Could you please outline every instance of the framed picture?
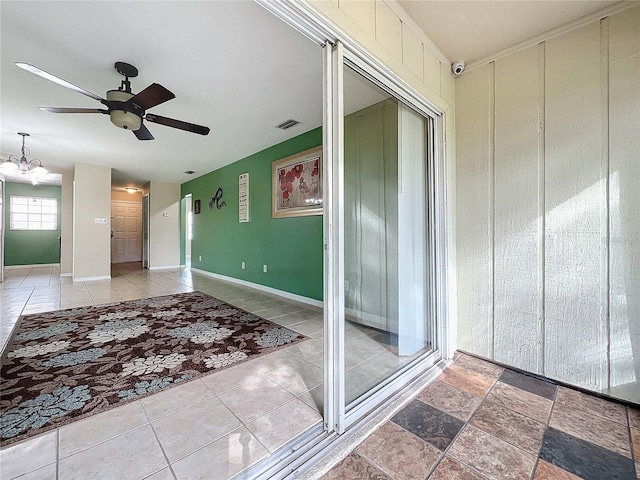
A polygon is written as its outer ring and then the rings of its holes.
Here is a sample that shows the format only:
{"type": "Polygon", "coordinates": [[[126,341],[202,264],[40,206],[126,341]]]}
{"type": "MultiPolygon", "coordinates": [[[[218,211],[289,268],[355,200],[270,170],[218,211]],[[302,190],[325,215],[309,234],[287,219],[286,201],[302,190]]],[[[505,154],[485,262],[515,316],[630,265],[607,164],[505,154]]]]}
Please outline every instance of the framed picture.
{"type": "Polygon", "coordinates": [[[199,199],[195,200],[194,199],[193,212],[195,214],[200,214],[201,210],[201,200],[199,199]]]}
{"type": "Polygon", "coordinates": [[[321,215],[323,211],[322,200],[322,147],[317,147],[276,161],[272,165],[272,217],[277,218],[315,215],[321,215]]]}

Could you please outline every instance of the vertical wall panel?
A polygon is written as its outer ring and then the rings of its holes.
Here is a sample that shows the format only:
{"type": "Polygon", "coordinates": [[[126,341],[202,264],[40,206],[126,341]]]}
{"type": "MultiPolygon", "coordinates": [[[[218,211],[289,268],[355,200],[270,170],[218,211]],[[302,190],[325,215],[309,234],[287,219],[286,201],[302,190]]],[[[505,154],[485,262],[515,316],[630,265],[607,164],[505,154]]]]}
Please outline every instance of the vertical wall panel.
{"type": "Polygon", "coordinates": [[[424,65],[423,67],[424,83],[437,93],[441,95],[440,74],[440,61],[427,47],[423,45],[423,57],[424,65]]]}
{"type": "Polygon", "coordinates": [[[400,19],[386,3],[382,0],[377,0],[375,4],[376,10],[376,40],[386,48],[397,58],[402,58],[402,23],[400,19]]]}
{"type": "Polygon", "coordinates": [[[338,3],[339,9],[342,11],[357,23],[360,27],[373,36],[375,35],[375,24],[376,20],[375,9],[376,8],[374,0],[362,0],[358,1],[346,0],[339,0],[338,3]]]}
{"type": "Polygon", "coordinates": [[[609,81],[610,163],[610,328],[611,392],[630,398],[640,399],[640,7],[609,18],[609,51],[610,73],[609,81]]]}
{"type": "Polygon", "coordinates": [[[539,124],[538,107],[539,90],[538,47],[534,46],[517,54],[495,62],[495,300],[495,360],[529,371],[541,373],[540,336],[541,309],[539,264],[542,250],[540,239],[541,223],[538,210],[538,164],[539,160],[538,143],[539,124]]]}
{"type": "Polygon", "coordinates": [[[457,220],[458,308],[458,344],[460,349],[487,357],[492,355],[492,303],[493,277],[491,203],[492,196],[491,187],[492,170],[490,116],[492,108],[490,94],[491,88],[492,66],[484,66],[469,72],[456,80],[456,134],[457,220]]]}
{"type": "Polygon", "coordinates": [[[403,22],[402,27],[403,55],[402,60],[404,65],[422,82],[423,80],[423,45],[419,37],[403,22]]]}
{"type": "Polygon", "coordinates": [[[602,125],[600,57],[600,29],[597,22],[548,41],[546,45],[546,114],[545,125],[546,133],[545,194],[546,217],[545,248],[545,375],[595,390],[602,388],[606,382],[606,305],[602,304],[603,279],[601,275],[602,237],[607,225],[602,225],[601,212],[603,202],[601,166],[601,131],[602,125]]]}
{"type": "Polygon", "coordinates": [[[640,397],[640,5],[496,61],[493,86],[490,65],[466,72],[455,81],[457,154],[457,239],[459,348],[568,383],[637,402],[640,397]],[[487,256],[493,254],[492,264],[487,265],[487,256]]]}

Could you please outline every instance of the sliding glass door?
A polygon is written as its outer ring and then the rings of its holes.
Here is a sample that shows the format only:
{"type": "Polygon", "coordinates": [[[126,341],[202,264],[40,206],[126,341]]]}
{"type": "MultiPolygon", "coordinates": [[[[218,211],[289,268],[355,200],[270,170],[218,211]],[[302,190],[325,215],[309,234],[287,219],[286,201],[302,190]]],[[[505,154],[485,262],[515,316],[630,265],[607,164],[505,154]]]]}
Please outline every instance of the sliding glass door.
{"type": "Polygon", "coordinates": [[[326,424],[340,433],[374,409],[441,358],[437,288],[442,272],[435,232],[437,219],[435,160],[436,119],[404,101],[373,74],[338,42],[327,55],[326,97],[332,100],[325,105],[330,116],[325,123],[326,188],[325,205],[325,306],[326,424]]]}

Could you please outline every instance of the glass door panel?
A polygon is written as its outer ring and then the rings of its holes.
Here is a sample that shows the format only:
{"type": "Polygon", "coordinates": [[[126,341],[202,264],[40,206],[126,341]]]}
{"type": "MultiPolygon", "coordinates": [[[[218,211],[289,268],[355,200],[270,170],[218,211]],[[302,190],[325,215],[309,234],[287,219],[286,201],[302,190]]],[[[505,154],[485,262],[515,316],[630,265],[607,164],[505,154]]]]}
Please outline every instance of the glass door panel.
{"type": "Polygon", "coordinates": [[[344,387],[346,408],[357,403],[412,362],[433,349],[433,326],[428,313],[429,298],[427,284],[428,259],[426,189],[426,147],[427,119],[407,107],[354,70],[344,66],[344,254],[344,387]]]}

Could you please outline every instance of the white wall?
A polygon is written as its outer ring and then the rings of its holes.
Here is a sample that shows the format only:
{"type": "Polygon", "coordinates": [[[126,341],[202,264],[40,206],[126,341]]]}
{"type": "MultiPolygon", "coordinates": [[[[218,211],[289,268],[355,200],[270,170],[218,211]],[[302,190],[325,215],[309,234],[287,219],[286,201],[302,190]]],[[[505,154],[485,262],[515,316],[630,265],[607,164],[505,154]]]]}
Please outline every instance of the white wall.
{"type": "Polygon", "coordinates": [[[81,164],[76,164],[74,175],[74,194],[73,203],[74,207],[73,226],[73,277],[74,281],[89,279],[110,278],[110,227],[111,185],[111,169],[107,167],[81,164]],[[106,224],[95,223],[95,218],[108,220],[106,224]]]}
{"type": "Polygon", "coordinates": [[[637,401],[640,396],[640,142],[640,7],[635,7],[464,73],[456,82],[457,188],[457,235],[459,348],[544,376],[599,391],[607,391],[637,401]]]}
{"type": "Polygon", "coordinates": [[[156,182],[149,183],[150,215],[149,237],[150,241],[149,254],[149,269],[180,266],[180,185],[156,182]]]}
{"type": "Polygon", "coordinates": [[[71,171],[62,171],[62,181],[61,190],[62,194],[61,205],[61,243],[60,266],[60,275],[66,276],[72,275],[73,267],[73,187],[74,173],[71,171]]]}

